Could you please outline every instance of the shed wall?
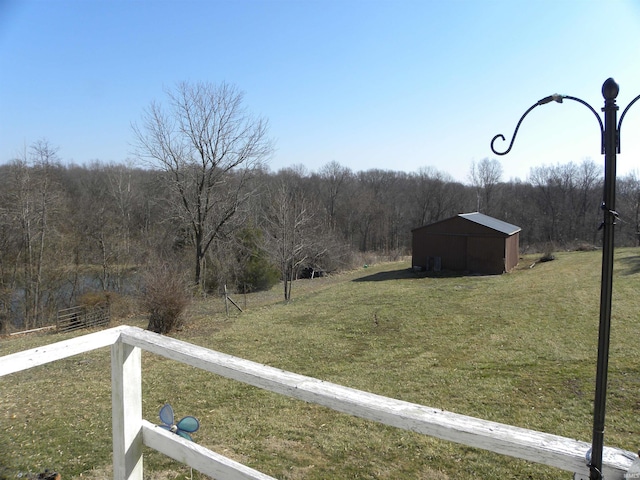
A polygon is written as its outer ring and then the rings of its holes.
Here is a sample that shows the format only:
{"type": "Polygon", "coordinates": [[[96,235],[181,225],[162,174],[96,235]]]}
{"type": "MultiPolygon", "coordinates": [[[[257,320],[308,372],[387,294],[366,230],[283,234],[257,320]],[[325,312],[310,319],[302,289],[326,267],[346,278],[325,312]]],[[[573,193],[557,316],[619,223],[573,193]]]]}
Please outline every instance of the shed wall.
{"type": "Polygon", "coordinates": [[[504,237],[479,237],[469,236],[467,243],[467,264],[465,270],[491,274],[502,274],[505,270],[505,246],[504,237]]]}
{"type": "Polygon", "coordinates": [[[519,236],[520,232],[516,232],[505,240],[505,245],[506,249],[505,256],[505,269],[507,272],[510,271],[518,265],[519,261],[519,236]]]}
{"type": "Polygon", "coordinates": [[[441,264],[443,269],[456,270],[466,270],[467,237],[460,235],[440,235],[442,234],[429,235],[424,233],[416,238],[415,233],[413,239],[413,247],[412,266],[418,266],[422,268],[431,269],[428,262],[430,258],[437,257],[441,257],[441,264]]]}
{"type": "Polygon", "coordinates": [[[429,259],[435,257],[441,257],[441,265],[443,269],[457,271],[470,271],[491,274],[499,274],[510,271],[518,264],[519,256],[519,232],[509,236],[487,227],[466,220],[460,217],[454,217],[447,220],[415,229],[412,238],[412,266],[430,269],[434,263],[429,264],[429,259]]]}

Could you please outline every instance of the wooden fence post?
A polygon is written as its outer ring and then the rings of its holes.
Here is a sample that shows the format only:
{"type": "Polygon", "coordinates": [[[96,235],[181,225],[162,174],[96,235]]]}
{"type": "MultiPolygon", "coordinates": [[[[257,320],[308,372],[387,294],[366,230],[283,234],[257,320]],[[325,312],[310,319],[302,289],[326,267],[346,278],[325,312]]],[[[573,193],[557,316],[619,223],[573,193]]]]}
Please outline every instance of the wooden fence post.
{"type": "Polygon", "coordinates": [[[143,464],[142,449],[143,445],[142,430],[142,398],[141,375],[141,348],[130,346],[118,340],[112,345],[111,352],[112,384],[112,417],[113,439],[113,479],[118,480],[143,480],[143,464]]]}
{"type": "MultiPolygon", "coordinates": [[[[230,297],[229,297],[226,284],[225,283],[224,288],[225,304],[226,316],[229,317],[229,311],[228,302],[230,302],[241,312],[243,312],[242,308],[230,297]]],[[[246,303],[246,299],[245,297],[245,301],[246,303]]]]}
{"type": "Polygon", "coordinates": [[[228,298],[227,287],[225,283],[224,288],[225,306],[226,316],[229,317],[228,298]]]}

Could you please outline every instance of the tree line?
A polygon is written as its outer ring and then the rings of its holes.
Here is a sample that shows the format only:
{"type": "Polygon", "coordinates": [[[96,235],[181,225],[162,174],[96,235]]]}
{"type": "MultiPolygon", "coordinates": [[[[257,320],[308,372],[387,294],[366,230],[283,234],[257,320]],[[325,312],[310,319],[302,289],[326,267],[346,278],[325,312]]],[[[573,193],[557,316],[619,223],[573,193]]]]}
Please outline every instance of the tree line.
{"type": "MultiPolygon", "coordinates": [[[[411,229],[465,212],[478,211],[521,227],[521,251],[599,247],[603,180],[602,166],[591,160],[532,168],[526,181],[503,181],[501,164],[493,158],[472,163],[466,184],[430,166],[411,173],[377,169],[357,171],[333,161],[313,172],[300,165],[273,172],[267,166],[272,149],[266,120],[248,115],[242,104],[242,94],[229,85],[181,84],[168,95],[167,105],[151,104],[134,130],[139,145],[136,163],[75,165],[63,164],[55,147],[46,140],[36,142],[10,163],[0,166],[0,324],[12,323],[26,329],[50,323],[57,309],[78,303],[89,292],[135,293],[143,273],[170,264],[174,272],[184,272],[192,288],[202,292],[216,292],[226,286],[237,291],[254,291],[282,282],[284,299],[290,299],[293,282],[303,272],[332,272],[366,262],[366,254],[394,257],[411,253],[411,229]]],[[[640,178],[633,174],[618,179],[616,245],[637,246],[640,238],[640,178]]]]}

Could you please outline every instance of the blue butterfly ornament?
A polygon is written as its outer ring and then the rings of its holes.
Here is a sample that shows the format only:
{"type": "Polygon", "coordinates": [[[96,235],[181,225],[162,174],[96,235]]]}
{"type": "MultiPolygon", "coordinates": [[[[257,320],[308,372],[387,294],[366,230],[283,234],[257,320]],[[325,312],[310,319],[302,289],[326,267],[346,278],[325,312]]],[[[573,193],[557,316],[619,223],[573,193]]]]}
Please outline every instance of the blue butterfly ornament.
{"type": "Polygon", "coordinates": [[[187,416],[183,418],[178,422],[174,424],[174,413],[170,404],[166,404],[160,409],[159,416],[163,424],[158,426],[193,442],[193,440],[190,434],[198,430],[200,425],[199,421],[194,416],[187,416]]]}

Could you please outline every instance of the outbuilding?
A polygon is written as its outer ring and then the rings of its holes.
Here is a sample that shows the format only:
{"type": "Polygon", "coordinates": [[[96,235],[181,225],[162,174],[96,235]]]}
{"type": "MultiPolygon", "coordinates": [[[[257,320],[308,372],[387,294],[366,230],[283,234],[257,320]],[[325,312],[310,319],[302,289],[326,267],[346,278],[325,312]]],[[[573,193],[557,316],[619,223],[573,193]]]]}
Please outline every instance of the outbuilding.
{"type": "Polygon", "coordinates": [[[462,214],[424,226],[412,229],[412,265],[414,269],[427,270],[439,270],[466,271],[487,274],[500,274],[511,271],[519,262],[519,227],[478,212],[462,214]]]}

